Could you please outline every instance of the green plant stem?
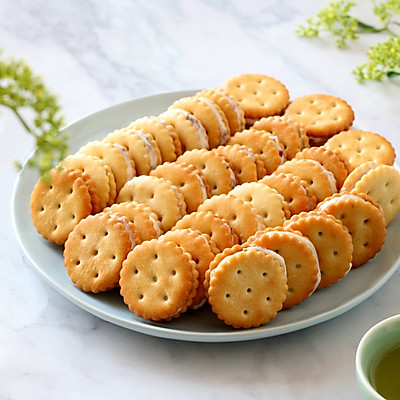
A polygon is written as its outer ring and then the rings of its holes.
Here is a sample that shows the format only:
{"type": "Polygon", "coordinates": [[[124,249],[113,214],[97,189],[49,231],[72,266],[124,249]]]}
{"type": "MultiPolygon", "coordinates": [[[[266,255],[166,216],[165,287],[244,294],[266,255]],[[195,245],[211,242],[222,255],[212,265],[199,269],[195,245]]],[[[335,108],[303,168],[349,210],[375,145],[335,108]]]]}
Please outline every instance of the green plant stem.
{"type": "Polygon", "coordinates": [[[33,132],[32,131],[29,126],[25,121],[21,115],[16,108],[9,107],[14,113],[15,114],[17,118],[21,123],[24,127],[28,133],[35,137],[37,137],[37,135],[33,132]]]}

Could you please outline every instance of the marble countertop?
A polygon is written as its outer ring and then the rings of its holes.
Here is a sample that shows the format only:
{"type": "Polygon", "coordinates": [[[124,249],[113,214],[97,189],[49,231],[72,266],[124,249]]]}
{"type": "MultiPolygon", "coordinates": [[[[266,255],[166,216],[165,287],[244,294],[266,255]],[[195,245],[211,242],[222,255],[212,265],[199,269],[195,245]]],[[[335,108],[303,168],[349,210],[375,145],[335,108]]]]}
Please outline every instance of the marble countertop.
{"type": "MultiPolygon", "coordinates": [[[[42,280],[23,253],[14,234],[10,215],[13,185],[17,175],[13,165],[14,160],[23,161],[32,150],[32,142],[12,114],[3,108],[0,115],[0,154],[2,169],[0,205],[2,226],[0,236],[0,399],[101,399],[130,396],[135,399],[312,399],[360,399],[354,371],[354,358],[357,345],[363,334],[375,323],[400,311],[400,272],[396,272],[381,289],[361,304],[337,318],[296,332],[260,340],[234,343],[199,343],[170,340],[145,335],[105,322],[74,305],[42,280]]],[[[354,108],[357,127],[379,133],[387,137],[400,153],[399,118],[400,81],[359,84],[349,71],[364,60],[369,45],[380,37],[364,37],[340,51],[329,37],[309,40],[297,37],[294,32],[297,25],[324,5],[325,1],[254,0],[246,1],[201,0],[171,1],[121,0],[56,1],[0,0],[0,44],[5,53],[24,58],[58,96],[68,123],[106,107],[134,98],[168,91],[217,86],[233,75],[244,72],[264,73],[280,80],[288,87],[291,97],[318,92],[332,94],[346,99],[354,108]]],[[[368,1],[356,11],[367,20],[371,18],[368,1]]]]}

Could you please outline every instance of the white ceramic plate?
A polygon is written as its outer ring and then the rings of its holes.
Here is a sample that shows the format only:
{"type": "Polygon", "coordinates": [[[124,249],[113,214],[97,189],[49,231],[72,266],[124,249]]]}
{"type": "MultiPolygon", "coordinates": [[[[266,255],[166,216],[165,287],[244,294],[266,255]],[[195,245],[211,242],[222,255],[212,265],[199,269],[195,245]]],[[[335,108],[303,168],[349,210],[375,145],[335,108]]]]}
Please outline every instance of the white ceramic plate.
{"type": "MultiPolygon", "coordinates": [[[[289,310],[282,311],[265,326],[247,330],[234,330],[226,326],[216,318],[207,305],[196,311],[189,311],[176,320],[166,323],[149,322],[136,317],[124,304],[118,290],[107,293],[94,295],[85,293],[75,287],[70,281],[63,264],[62,248],[46,241],[38,235],[31,222],[29,202],[32,189],[38,178],[35,172],[24,167],[16,181],[13,196],[13,220],[16,234],[25,253],[35,268],[46,281],[68,299],[87,311],[102,319],[123,327],[149,335],[179,340],[209,342],[243,341],[269,337],[295,331],[318,324],[342,314],[359,304],[373,294],[389,279],[399,266],[400,256],[398,241],[400,234],[400,215],[390,224],[386,241],[382,251],[372,260],[363,266],[350,272],[343,280],[329,288],[317,292],[301,304],[289,310]]],[[[101,139],[109,132],[115,129],[127,126],[132,121],[142,116],[157,115],[164,111],[175,99],[193,94],[193,91],[181,91],[156,95],[126,102],[93,114],[74,123],[65,129],[71,134],[69,149],[73,152],[90,140],[101,139]]]]}

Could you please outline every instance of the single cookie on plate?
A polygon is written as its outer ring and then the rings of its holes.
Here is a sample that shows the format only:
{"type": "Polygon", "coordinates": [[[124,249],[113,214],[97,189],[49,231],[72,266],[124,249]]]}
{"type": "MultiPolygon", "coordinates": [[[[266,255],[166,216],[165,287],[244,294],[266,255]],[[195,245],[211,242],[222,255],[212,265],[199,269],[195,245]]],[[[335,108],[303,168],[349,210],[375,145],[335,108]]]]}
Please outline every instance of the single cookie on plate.
{"type": "Polygon", "coordinates": [[[313,147],[307,148],[296,154],[296,159],[308,159],[316,161],[323,165],[326,169],[332,173],[335,177],[337,190],[340,190],[346,177],[347,177],[348,173],[345,163],[341,158],[340,154],[323,146],[313,147]]]}
{"type": "Polygon", "coordinates": [[[294,99],[290,104],[285,111],[284,116],[287,119],[303,126],[309,138],[314,138],[324,140],[350,128],[354,120],[354,113],[352,107],[345,101],[338,97],[326,94],[308,94],[294,99]]]}
{"type": "Polygon", "coordinates": [[[220,88],[209,88],[196,93],[196,96],[209,98],[215,102],[221,109],[224,113],[228,122],[230,130],[230,134],[232,135],[236,132],[245,129],[245,120],[243,111],[237,102],[220,88]]]}
{"type": "Polygon", "coordinates": [[[137,316],[148,320],[159,321],[168,321],[178,317],[190,307],[197,292],[199,275],[196,264],[189,253],[180,246],[172,241],[153,239],[135,247],[128,255],[123,264],[120,274],[120,292],[125,303],[137,316]]]}
{"type": "Polygon", "coordinates": [[[312,189],[319,203],[327,197],[337,192],[337,187],[334,175],[329,171],[320,163],[314,160],[306,159],[296,159],[296,158],[286,162],[277,168],[276,173],[281,173],[297,175],[308,183],[312,189]]]}
{"type": "Polygon", "coordinates": [[[77,154],[82,154],[95,156],[103,160],[110,168],[115,178],[117,194],[127,180],[128,181],[136,175],[135,163],[125,147],[117,143],[112,143],[101,140],[96,140],[87,143],[80,148],[77,154]]]}
{"type": "Polygon", "coordinates": [[[299,129],[297,129],[296,125],[286,120],[279,116],[270,116],[272,117],[263,118],[258,121],[256,121],[252,127],[253,129],[266,131],[277,137],[283,148],[285,154],[285,158],[288,160],[292,159],[298,152],[302,150],[302,141],[299,133],[299,129]]]}
{"type": "Polygon", "coordinates": [[[230,195],[240,198],[245,201],[251,203],[258,213],[262,218],[265,227],[273,227],[282,225],[285,220],[290,217],[290,213],[288,205],[284,198],[278,191],[264,183],[260,182],[249,182],[235,187],[229,194],[230,195]]]}
{"type": "Polygon", "coordinates": [[[210,240],[209,236],[198,231],[190,229],[175,229],[177,230],[170,231],[161,236],[159,239],[162,240],[172,241],[181,247],[187,252],[191,254],[193,261],[195,261],[199,275],[198,278],[199,283],[196,294],[190,306],[191,309],[199,309],[206,301],[204,285],[205,274],[215,256],[210,240]]]}
{"type": "Polygon", "coordinates": [[[103,212],[88,217],[80,221],[73,229],[65,243],[64,254],[64,263],[68,274],[72,282],[78,287],[86,292],[98,293],[110,290],[118,286],[120,272],[122,265],[128,254],[140,241],[135,226],[125,217],[121,215],[109,212],[103,212]]]}
{"type": "Polygon", "coordinates": [[[349,174],[342,187],[343,191],[353,191],[364,193],[373,198],[381,207],[384,213],[385,220],[387,226],[393,220],[400,207],[400,173],[394,166],[378,163],[372,161],[362,164],[356,168],[349,174]]]}
{"type": "Polygon", "coordinates": [[[238,184],[249,182],[257,181],[259,173],[259,167],[257,163],[256,157],[242,145],[237,144],[235,145],[230,145],[220,146],[212,150],[213,151],[224,158],[228,162],[236,177],[238,184]]]}
{"type": "Polygon", "coordinates": [[[358,166],[366,162],[373,161],[389,165],[393,165],[395,158],[395,150],[391,143],[384,137],[376,133],[360,130],[349,130],[340,133],[331,138],[326,143],[324,146],[341,154],[349,172],[350,172],[358,166]]]}
{"type": "Polygon", "coordinates": [[[267,174],[271,174],[273,172],[285,161],[283,149],[276,136],[271,135],[264,131],[248,129],[237,133],[230,138],[227,144],[232,145],[236,144],[245,145],[255,153],[259,155],[265,166],[267,174]]]}
{"type": "Polygon", "coordinates": [[[332,215],[340,220],[347,228],[352,237],[353,249],[353,256],[352,260],[353,268],[359,267],[371,259],[381,250],[386,238],[386,225],[383,211],[379,204],[370,197],[362,193],[350,192],[343,191],[332,196],[326,199],[317,206],[317,210],[332,215]]]}
{"type": "Polygon", "coordinates": [[[317,289],[325,288],[334,284],[346,276],[351,269],[353,251],[352,238],[346,227],[342,224],[340,220],[331,215],[321,212],[312,211],[308,212],[302,212],[293,216],[289,220],[284,223],[284,227],[299,231],[312,242],[317,252],[321,274],[321,280],[317,289]]]}
{"type": "Polygon", "coordinates": [[[223,194],[229,192],[236,184],[236,178],[234,173],[228,162],[223,157],[212,151],[204,149],[194,149],[196,150],[187,151],[178,158],[176,162],[178,163],[193,164],[206,178],[210,187],[211,195],[223,194]]]}
{"type": "Polygon", "coordinates": [[[219,254],[215,258],[206,274],[205,284],[207,289],[209,305],[216,316],[226,324],[238,328],[252,328],[268,323],[282,308],[287,292],[287,282],[285,261],[281,256],[260,246],[242,246],[238,245],[219,254]]]}
{"type": "Polygon", "coordinates": [[[227,93],[237,101],[244,112],[247,123],[251,125],[257,120],[263,117],[281,114],[286,108],[289,103],[289,93],[285,85],[275,78],[263,74],[245,73],[230,78],[224,83],[223,88],[227,93]]]}
{"type": "Polygon", "coordinates": [[[126,147],[130,155],[135,163],[137,175],[146,175],[153,169],[162,162],[161,153],[156,141],[154,140],[153,136],[141,130],[132,128],[122,128],[124,129],[117,130],[110,133],[104,139],[106,142],[117,143],[126,147]]]}
{"type": "Polygon", "coordinates": [[[152,135],[156,142],[160,150],[162,162],[174,162],[178,156],[182,154],[182,145],[179,136],[173,126],[167,123],[163,120],[155,116],[146,116],[137,119],[130,124],[129,124],[128,128],[132,128],[141,130],[152,135]]]}
{"type": "Polygon", "coordinates": [[[193,165],[179,162],[174,162],[172,163],[166,162],[150,172],[150,176],[154,176],[165,179],[173,184],[180,192],[184,197],[187,207],[187,214],[196,211],[199,205],[203,203],[206,199],[210,197],[211,190],[207,179],[201,171],[193,165]]]}
{"type": "Polygon", "coordinates": [[[296,175],[283,173],[274,172],[273,174],[267,175],[259,181],[273,188],[284,197],[288,205],[289,209],[291,215],[297,214],[303,211],[311,211],[316,207],[317,199],[309,183],[296,175]]]}
{"type": "Polygon", "coordinates": [[[321,280],[318,255],[314,245],[310,240],[299,231],[296,231],[288,227],[274,227],[258,232],[246,242],[253,246],[261,246],[277,253],[284,258],[287,272],[287,280],[288,290],[286,294],[286,298],[283,304],[283,309],[287,309],[299,304],[310,296],[317,288],[321,280]]]}
{"type": "Polygon", "coordinates": [[[151,208],[141,203],[134,201],[128,201],[120,203],[116,203],[111,206],[104,209],[104,212],[110,212],[117,213],[126,217],[135,225],[138,234],[141,241],[149,240],[157,238],[163,234],[161,227],[161,224],[157,215],[151,208]]]}
{"type": "Polygon", "coordinates": [[[31,195],[30,206],[32,221],[36,230],[43,238],[59,245],[63,245],[73,228],[83,219],[92,213],[92,197],[87,183],[87,179],[82,170],[54,168],[50,172],[48,178],[43,177],[39,178],[33,189],[31,195]]]}
{"type": "Polygon", "coordinates": [[[65,168],[79,169],[90,176],[91,180],[95,186],[99,197],[99,201],[98,210],[97,208],[93,210],[94,213],[100,211],[114,202],[117,193],[116,188],[116,182],[110,166],[103,160],[98,157],[84,154],[73,154],[68,156],[63,160],[61,162],[59,166],[65,168]]]}
{"type": "Polygon", "coordinates": [[[155,212],[159,218],[161,225],[161,229],[165,232],[174,226],[186,213],[186,204],[182,195],[174,185],[163,179],[153,176],[142,175],[133,178],[124,185],[116,199],[116,203],[120,203],[128,201],[134,201],[145,204],[155,212]]]}
{"type": "Polygon", "coordinates": [[[242,243],[244,242],[257,231],[265,228],[262,218],[252,204],[232,195],[222,194],[220,195],[212,196],[211,198],[206,200],[203,204],[199,206],[198,211],[210,211],[227,220],[232,227],[242,243]]]}
{"type": "Polygon", "coordinates": [[[227,220],[217,215],[211,211],[198,211],[185,215],[181,220],[180,219],[171,230],[180,229],[185,229],[189,228],[200,232],[206,234],[210,237],[212,243],[214,243],[213,251],[216,253],[221,252],[226,248],[230,248],[239,243],[239,238],[230,224],[227,220]]]}
{"type": "Polygon", "coordinates": [[[181,109],[191,113],[199,120],[207,132],[210,149],[226,143],[230,136],[230,128],[226,116],[218,105],[212,100],[210,98],[197,96],[192,96],[190,97],[186,97],[176,100],[169,108],[169,110],[174,109],[181,109]]]}

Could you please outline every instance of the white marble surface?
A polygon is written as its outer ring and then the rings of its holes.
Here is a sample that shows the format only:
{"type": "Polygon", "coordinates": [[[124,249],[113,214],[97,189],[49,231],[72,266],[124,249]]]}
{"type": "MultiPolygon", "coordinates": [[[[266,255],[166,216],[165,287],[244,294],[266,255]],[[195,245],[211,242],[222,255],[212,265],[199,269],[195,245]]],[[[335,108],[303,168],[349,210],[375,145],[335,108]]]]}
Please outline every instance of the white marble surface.
{"type": "MultiPolygon", "coordinates": [[[[354,358],[357,344],[364,332],[377,321],[400,311],[400,272],[396,273],[384,287],[356,308],[328,322],[290,334],[251,342],[216,344],[181,342],[151,337],[118,327],[98,319],[69,302],[40,278],[21,251],[11,224],[11,196],[16,175],[12,161],[25,159],[32,149],[32,142],[8,110],[0,109],[0,154],[2,169],[0,204],[2,227],[0,235],[0,399],[100,399],[130,396],[135,399],[311,399],[360,399],[354,372],[354,358]]],[[[25,59],[59,97],[68,123],[97,110],[133,98],[165,91],[216,86],[234,74],[245,72],[260,72],[276,77],[286,84],[292,97],[313,92],[329,93],[345,98],[355,109],[357,127],[380,133],[388,138],[400,153],[399,121],[400,83],[396,82],[358,84],[348,71],[363,60],[369,43],[378,40],[373,37],[365,38],[339,52],[329,38],[308,40],[296,37],[293,32],[297,25],[323,5],[326,1],[252,0],[247,1],[199,0],[182,1],[110,0],[88,1],[0,0],[0,41],[5,52],[25,59]]],[[[359,13],[369,19],[369,2],[360,2],[359,13]]]]}

